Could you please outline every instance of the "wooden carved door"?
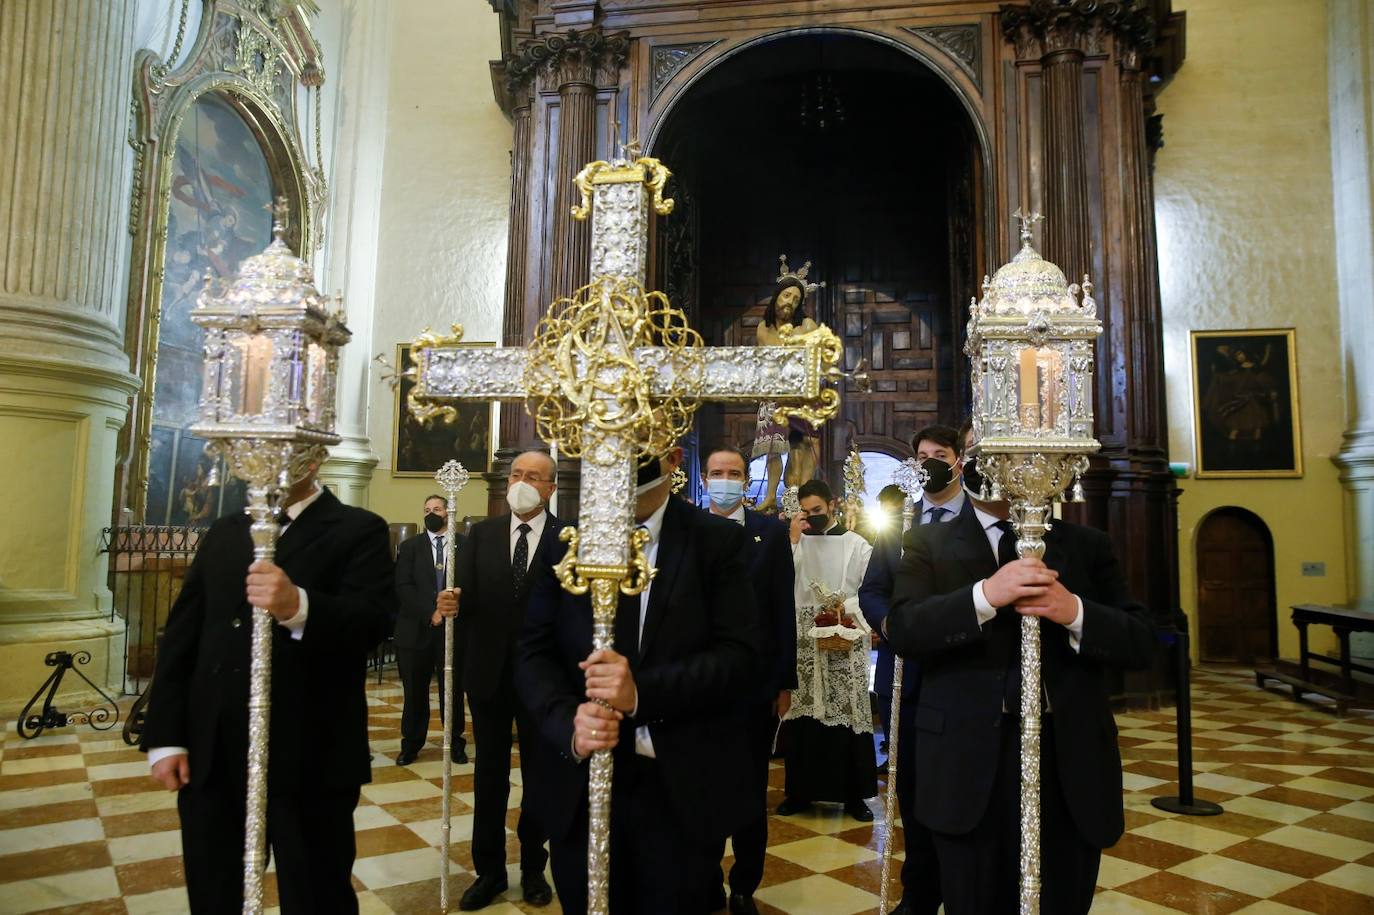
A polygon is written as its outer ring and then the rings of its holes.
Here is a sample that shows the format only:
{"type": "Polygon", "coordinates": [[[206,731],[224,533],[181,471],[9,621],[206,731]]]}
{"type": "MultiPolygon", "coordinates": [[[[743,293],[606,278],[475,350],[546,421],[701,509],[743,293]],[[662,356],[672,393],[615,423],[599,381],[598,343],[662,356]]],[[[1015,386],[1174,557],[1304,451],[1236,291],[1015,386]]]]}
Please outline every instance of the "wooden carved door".
{"type": "Polygon", "coordinates": [[[1209,516],[1200,527],[1197,540],[1199,660],[1248,664],[1275,657],[1276,619],[1272,538],[1263,522],[1252,513],[1239,509],[1222,509],[1209,516]]]}

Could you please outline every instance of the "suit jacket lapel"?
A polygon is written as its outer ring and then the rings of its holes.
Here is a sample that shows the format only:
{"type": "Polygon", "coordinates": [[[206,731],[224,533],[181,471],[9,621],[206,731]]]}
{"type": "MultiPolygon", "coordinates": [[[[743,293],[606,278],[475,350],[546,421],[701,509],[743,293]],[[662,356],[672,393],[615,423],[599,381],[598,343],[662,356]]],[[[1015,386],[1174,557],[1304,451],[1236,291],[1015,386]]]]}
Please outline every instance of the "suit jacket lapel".
{"type": "Polygon", "coordinates": [[[953,558],[963,563],[969,575],[975,580],[981,580],[997,572],[997,562],[991,551],[987,536],[976,514],[970,504],[966,502],[965,510],[953,521],[947,523],[955,528],[950,547],[954,554],[953,558]]]}
{"type": "Polygon", "coordinates": [[[661,627],[667,604],[673,591],[686,548],[687,535],[690,520],[685,513],[693,510],[670,495],[670,503],[663,519],[656,560],[658,573],[653,580],[650,591],[648,605],[639,642],[639,658],[644,658],[649,652],[652,640],[661,627]]]}

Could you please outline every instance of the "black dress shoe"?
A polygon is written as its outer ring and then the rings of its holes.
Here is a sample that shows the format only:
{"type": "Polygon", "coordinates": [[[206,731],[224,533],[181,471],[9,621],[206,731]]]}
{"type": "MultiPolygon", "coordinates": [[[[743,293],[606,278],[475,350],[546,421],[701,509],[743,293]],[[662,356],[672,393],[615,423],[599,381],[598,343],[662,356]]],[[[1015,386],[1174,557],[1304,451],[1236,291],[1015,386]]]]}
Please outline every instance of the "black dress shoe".
{"type": "Polygon", "coordinates": [[[545,906],[551,903],[553,895],[552,890],[542,873],[532,873],[522,873],[521,881],[522,897],[525,903],[539,907],[545,906]]]}
{"type": "Polygon", "coordinates": [[[451,759],[454,764],[464,765],[469,763],[469,758],[464,748],[460,748],[451,752],[451,759]]]}
{"type": "Polygon", "coordinates": [[[862,822],[870,822],[874,820],[874,814],[867,804],[862,801],[850,801],[845,806],[845,811],[852,818],[862,822]]]}
{"type": "Polygon", "coordinates": [[[409,765],[415,761],[418,755],[418,751],[412,750],[402,750],[396,758],[396,764],[400,766],[405,766],[409,765]]]}
{"type": "Polygon", "coordinates": [[[906,900],[902,900],[888,915],[914,915],[915,909],[908,904],[906,900]]]}
{"type": "Polygon", "coordinates": [[[789,816],[810,809],[812,805],[810,801],[796,800],[789,798],[785,798],[776,809],[776,813],[781,816],[789,816]]]}
{"type": "Polygon", "coordinates": [[[490,875],[479,875],[476,880],[463,894],[459,903],[459,909],[465,911],[479,910],[489,905],[498,897],[508,889],[508,882],[503,872],[500,876],[490,875]]]}
{"type": "Polygon", "coordinates": [[[759,915],[759,911],[752,897],[740,894],[731,894],[729,898],[729,912],[733,915],[759,915]]]}

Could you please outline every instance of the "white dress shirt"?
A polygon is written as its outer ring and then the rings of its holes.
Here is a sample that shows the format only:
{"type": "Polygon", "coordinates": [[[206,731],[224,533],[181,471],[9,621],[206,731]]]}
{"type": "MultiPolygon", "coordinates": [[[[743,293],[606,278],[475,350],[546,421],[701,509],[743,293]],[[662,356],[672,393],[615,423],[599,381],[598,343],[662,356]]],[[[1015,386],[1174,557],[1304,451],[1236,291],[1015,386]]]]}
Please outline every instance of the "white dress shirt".
{"type": "Polygon", "coordinates": [[[731,513],[725,517],[742,525],[744,524],[746,519],[745,514],[745,508],[742,500],[731,513]]]}
{"type": "Polygon", "coordinates": [[[919,507],[919,516],[916,523],[922,524],[931,523],[933,517],[931,513],[933,509],[943,509],[947,512],[940,516],[940,522],[945,523],[950,522],[961,513],[967,500],[965,492],[962,488],[951,499],[938,505],[923,497],[919,507]]]}
{"type": "Polygon", "coordinates": [[[538,515],[528,521],[522,521],[512,512],[511,519],[509,548],[511,561],[514,561],[515,550],[520,536],[518,529],[521,524],[529,525],[530,531],[528,537],[528,549],[531,556],[539,542],[548,518],[548,514],[546,510],[541,509],[538,515]]]}
{"type": "MultiPolygon", "coordinates": [[[[289,631],[291,639],[299,641],[303,636],[308,616],[308,595],[304,589],[297,586],[299,605],[297,613],[290,619],[278,623],[289,631]]],[[[317,481],[311,493],[305,498],[293,503],[285,509],[288,519],[287,523],[280,526],[278,536],[279,538],[301,514],[322,495],[323,489],[317,481]]],[[[185,747],[161,747],[148,749],[148,760],[150,769],[163,759],[178,755],[186,755],[190,752],[185,747]]]]}
{"type": "MultiPolygon", "coordinates": [[[[998,546],[1003,533],[997,526],[1001,519],[982,510],[975,503],[974,512],[985,533],[994,557],[998,558],[998,546]]],[[[975,609],[980,627],[995,617],[998,609],[989,602],[984,591],[984,579],[973,585],[973,597],[975,609]]],[[[1069,632],[1069,645],[1076,653],[1079,651],[1084,619],[1083,601],[1078,596],[1074,595],[1078,608],[1076,617],[1072,622],[1065,625],[1069,632]]]]}
{"type": "MultiPolygon", "coordinates": [[[[649,566],[655,568],[663,521],[668,502],[666,498],[662,505],[641,524],[648,531],[649,540],[644,549],[649,566]]],[[[648,725],[636,727],[635,734],[635,754],[656,759],[656,755],[648,725]]],[[[654,579],[650,579],[640,596],[639,621],[639,644],[642,644],[642,636],[654,579]]],[[[636,688],[635,706],[631,713],[632,718],[637,712],[638,700],[636,688]]]]}

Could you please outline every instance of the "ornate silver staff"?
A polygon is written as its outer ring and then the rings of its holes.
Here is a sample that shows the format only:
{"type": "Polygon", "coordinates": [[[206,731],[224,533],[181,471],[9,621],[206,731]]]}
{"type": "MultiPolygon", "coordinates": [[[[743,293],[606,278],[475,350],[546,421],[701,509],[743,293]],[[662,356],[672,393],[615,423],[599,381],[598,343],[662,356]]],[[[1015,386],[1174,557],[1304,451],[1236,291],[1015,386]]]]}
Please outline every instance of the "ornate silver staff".
{"type": "MultiPolygon", "coordinates": [[[[444,622],[443,688],[445,700],[442,718],[443,737],[442,746],[444,768],[442,778],[441,829],[440,911],[449,912],[449,884],[451,827],[452,725],[454,701],[453,666],[454,644],[454,617],[445,617],[444,622]]],[[[448,534],[445,546],[445,574],[446,590],[455,588],[455,571],[456,539],[455,526],[457,494],[469,483],[469,473],[459,461],[449,460],[435,474],[435,481],[446,494],[448,534]]]]}
{"type": "MultiPolygon", "coordinates": [[[[991,490],[981,498],[1009,501],[1019,557],[1044,557],[1044,534],[1050,527],[1051,504],[1073,481],[1072,501],[1082,501],[1081,476],[1088,468],[1088,455],[1101,447],[1093,436],[1093,346],[1102,329],[1086,274],[1082,285],[1068,284],[1061,269],[1043,259],[1032,246],[1032,224],[1042,217],[1017,211],[1022,247],[1013,259],[983,284],[984,300],[971,302],[966,349],[971,361],[974,445],[970,451],[991,490]]],[[[1039,618],[1027,615],[1021,619],[1021,776],[1020,911],[1025,915],[1038,912],[1041,880],[1040,823],[1041,649],[1039,618]]]]}
{"type": "MultiPolygon", "coordinates": [[[[887,915],[893,833],[897,809],[898,742],[904,668],[904,659],[899,655],[894,655],[892,695],[888,723],[887,783],[884,800],[885,819],[887,832],[882,853],[880,884],[879,915],[887,915]]],[[[928,474],[923,466],[910,457],[900,465],[893,475],[893,482],[904,492],[902,536],[910,529],[913,523],[915,506],[928,480],[928,474]]]]}
{"type": "MultiPolygon", "coordinates": [[[[634,469],[641,457],[661,455],[689,429],[695,409],[703,401],[746,403],[772,399],[781,405],[775,416],[780,424],[795,415],[816,426],[837,414],[840,397],[835,385],[850,375],[841,371],[842,344],[828,328],[784,340],[780,346],[708,348],[661,292],[645,292],[649,212],[667,216],[673,205],[662,193],[670,172],[656,159],[589,163],[574,179],[583,199],[572,215],[592,219],[590,284],[551,305],[528,346],[479,350],[460,346],[461,327],[448,336],[425,334],[411,347],[416,366],[410,403],[417,418],[451,414],[453,401],[521,400],[534,418],[540,438],[557,447],[560,456],[582,460],[579,528],[561,532],[570,548],[556,572],[565,591],[592,596],[594,648],[611,648],[618,596],[639,594],[653,572],[643,555],[644,537],[634,535],[634,469]]],[[[588,912],[605,915],[608,904],[611,753],[599,750],[589,762],[588,912]]]]}
{"type": "MultiPolygon", "coordinates": [[[[191,319],[205,330],[203,382],[198,421],[190,431],[208,441],[205,452],[217,461],[222,457],[229,473],[245,481],[255,561],[272,560],[279,531],[276,516],[281,494],[327,457],[327,446],[341,441],[334,432],[337,349],[351,338],[340,310],[331,313],[312,281],[310,266],[295,256],[284,241],[287,207],[280,197],[274,209],[273,240],[263,252],[245,260],[227,291],[208,282],[191,319]]],[[[252,915],[262,912],[271,689],[271,654],[273,619],[267,609],[254,607],[252,614],[243,912],[252,915]]]]}

